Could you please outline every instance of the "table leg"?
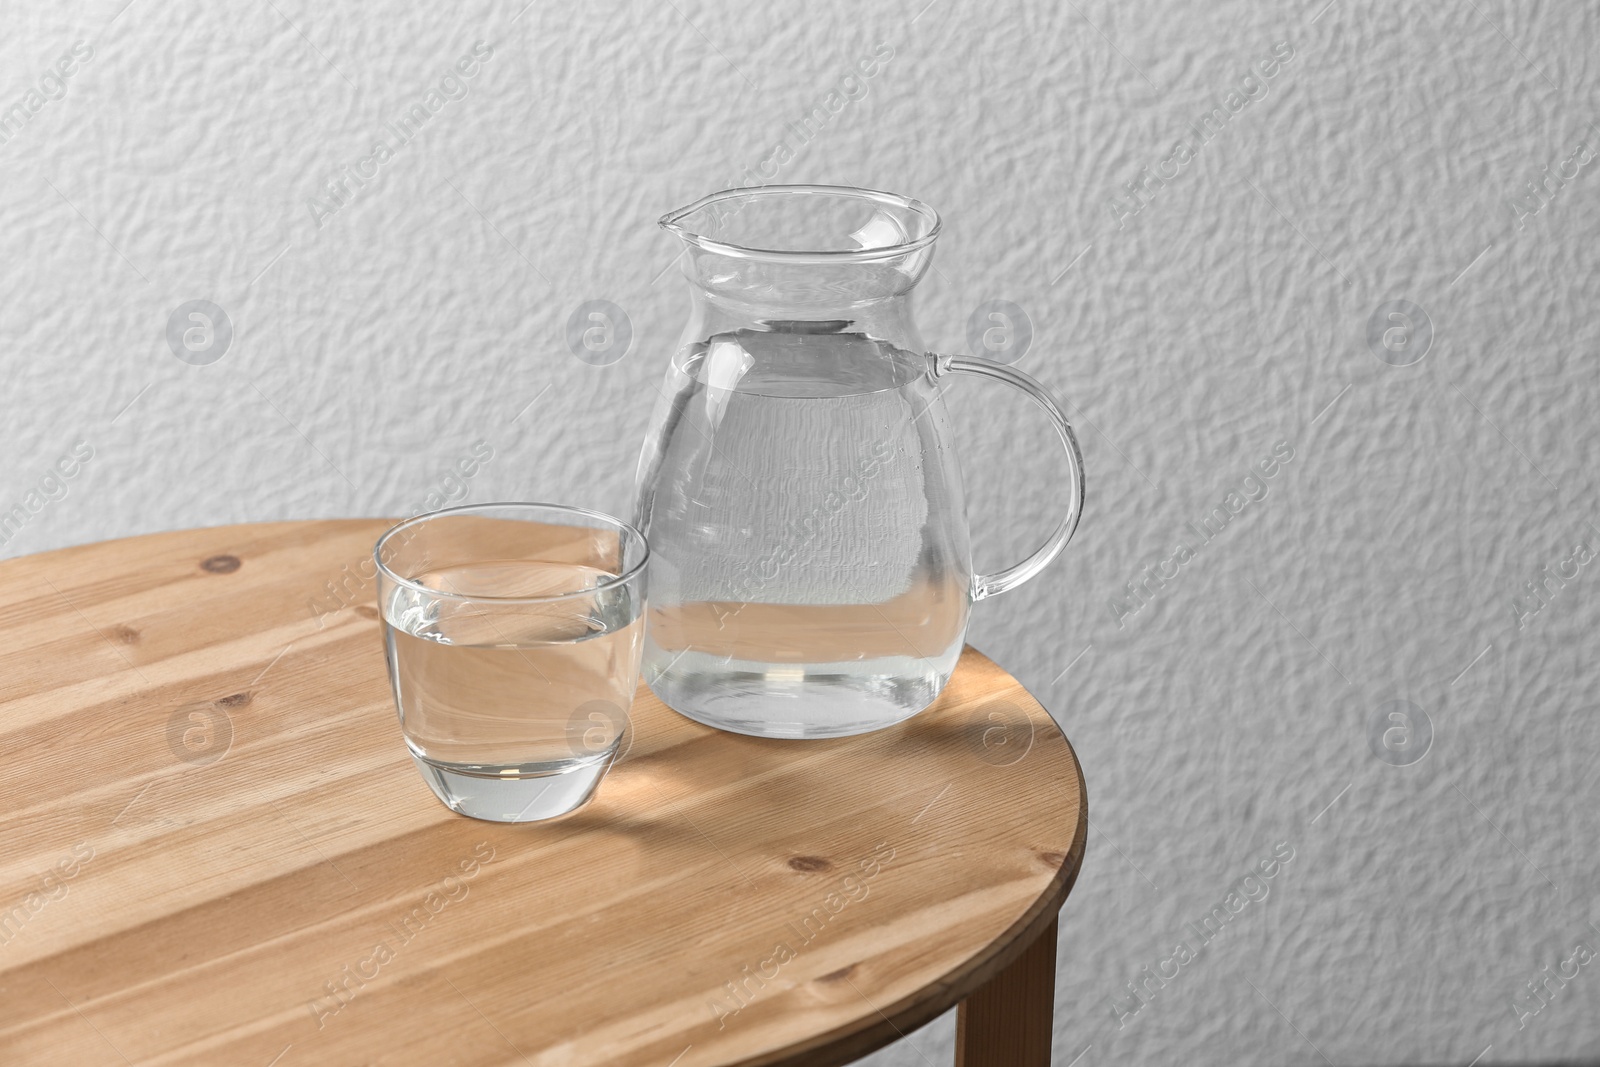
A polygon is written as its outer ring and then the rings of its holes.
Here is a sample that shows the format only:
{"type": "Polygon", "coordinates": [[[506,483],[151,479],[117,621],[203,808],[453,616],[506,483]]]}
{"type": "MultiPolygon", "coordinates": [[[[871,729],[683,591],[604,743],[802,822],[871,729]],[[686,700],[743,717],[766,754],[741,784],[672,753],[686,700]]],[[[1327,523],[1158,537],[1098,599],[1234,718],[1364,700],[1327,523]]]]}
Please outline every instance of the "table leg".
{"type": "Polygon", "coordinates": [[[963,1001],[958,1008],[955,1067],[1050,1067],[1054,998],[1057,930],[1057,920],[1053,920],[1021,956],[963,1001]]]}

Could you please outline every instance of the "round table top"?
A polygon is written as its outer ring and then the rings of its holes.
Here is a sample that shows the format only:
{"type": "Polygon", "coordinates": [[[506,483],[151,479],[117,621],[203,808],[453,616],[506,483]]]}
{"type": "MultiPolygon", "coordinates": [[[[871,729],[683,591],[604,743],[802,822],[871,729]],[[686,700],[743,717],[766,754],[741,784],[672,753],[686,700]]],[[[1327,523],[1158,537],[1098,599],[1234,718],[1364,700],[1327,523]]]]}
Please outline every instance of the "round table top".
{"type": "Polygon", "coordinates": [[[371,546],[387,522],[362,520],[258,524],[166,533],[72,548],[0,563],[0,589],[8,603],[0,723],[9,754],[0,795],[0,1062],[164,1064],[751,1065],[848,1063],[951,1008],[1016,958],[1054,919],[1078,871],[1085,843],[1086,801],[1078,763],[1060,728],[1016,680],[969,646],[941,699],[896,728],[838,740],[776,741],[714,731],[671,712],[641,684],[626,750],[589,804],[560,820],[516,826],[475,821],[447,812],[420,779],[402,742],[388,686],[369,566],[371,546]]]}

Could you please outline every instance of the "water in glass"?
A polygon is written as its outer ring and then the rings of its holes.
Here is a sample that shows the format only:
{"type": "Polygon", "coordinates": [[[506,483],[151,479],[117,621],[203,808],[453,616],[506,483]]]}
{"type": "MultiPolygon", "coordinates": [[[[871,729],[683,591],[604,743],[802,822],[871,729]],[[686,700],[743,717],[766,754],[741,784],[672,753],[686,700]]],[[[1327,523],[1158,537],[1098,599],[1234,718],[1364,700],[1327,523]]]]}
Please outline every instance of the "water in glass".
{"type": "Polygon", "coordinates": [[[406,743],[430,784],[482,817],[516,821],[537,810],[566,810],[589,793],[616,753],[633,693],[643,624],[635,586],[602,569],[577,564],[505,560],[457,565],[414,575],[416,586],[394,585],[384,603],[385,640],[392,681],[406,743]],[[492,589],[504,597],[566,596],[558,600],[495,604],[438,597],[424,590],[492,589]]]}

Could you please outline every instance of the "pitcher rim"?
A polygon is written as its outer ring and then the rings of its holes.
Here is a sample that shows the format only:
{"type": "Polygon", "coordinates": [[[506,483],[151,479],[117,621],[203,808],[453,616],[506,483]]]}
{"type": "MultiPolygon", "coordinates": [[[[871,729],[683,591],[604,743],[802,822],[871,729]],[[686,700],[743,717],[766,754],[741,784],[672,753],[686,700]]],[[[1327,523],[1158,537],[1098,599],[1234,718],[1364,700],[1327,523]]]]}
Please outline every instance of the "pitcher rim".
{"type": "Polygon", "coordinates": [[[704,250],[737,258],[816,263],[854,263],[896,258],[919,251],[933,244],[942,229],[942,220],[937,211],[923,201],[900,194],[854,186],[811,184],[777,184],[748,187],[732,187],[712,193],[660,217],[658,225],[684,242],[704,250]],[[713,239],[682,225],[681,220],[713,204],[737,197],[766,195],[771,194],[826,194],[852,196],[905,209],[928,222],[927,233],[890,246],[865,249],[768,249],[713,239]]]}

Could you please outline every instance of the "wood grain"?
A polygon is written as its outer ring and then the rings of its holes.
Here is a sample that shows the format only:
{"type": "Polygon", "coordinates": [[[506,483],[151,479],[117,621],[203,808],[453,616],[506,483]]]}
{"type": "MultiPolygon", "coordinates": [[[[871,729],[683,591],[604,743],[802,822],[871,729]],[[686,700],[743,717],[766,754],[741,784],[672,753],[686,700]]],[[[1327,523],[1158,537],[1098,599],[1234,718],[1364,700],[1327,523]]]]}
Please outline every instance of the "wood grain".
{"type": "Polygon", "coordinates": [[[1050,1067],[1053,1030],[1057,922],[1053,920],[1020,957],[962,1002],[958,1011],[955,1067],[1050,1067]]]}
{"type": "Polygon", "coordinates": [[[0,807],[0,1063],[508,1065],[833,1065],[862,1056],[947,1010],[1018,959],[1053,922],[1081,863],[1087,821],[1082,779],[1069,743],[1038,703],[996,665],[969,647],[942,699],[908,723],[870,735],[827,741],[776,741],[716,732],[672,713],[641,686],[625,753],[590,804],[560,821],[519,826],[480,823],[448,813],[416,776],[394,720],[366,561],[383,521],[259,524],[164,534],[75,548],[0,563],[0,589],[11,608],[1,623],[0,736],[8,756],[0,807]]]}

